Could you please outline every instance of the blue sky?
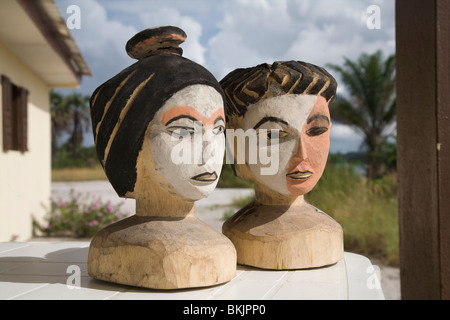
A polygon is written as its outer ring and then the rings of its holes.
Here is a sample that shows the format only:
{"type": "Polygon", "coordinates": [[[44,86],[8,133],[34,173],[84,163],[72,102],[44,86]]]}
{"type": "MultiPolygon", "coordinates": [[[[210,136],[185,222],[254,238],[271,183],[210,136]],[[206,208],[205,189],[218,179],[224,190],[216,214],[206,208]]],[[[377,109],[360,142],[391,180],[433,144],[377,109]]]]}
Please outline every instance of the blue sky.
{"type": "MultiPolygon", "coordinates": [[[[286,60],[301,60],[325,67],[328,63],[341,64],[344,56],[354,60],[362,53],[372,53],[380,49],[387,55],[395,52],[395,0],[188,0],[55,0],[64,18],[68,19],[70,15],[66,9],[72,4],[80,7],[80,29],[72,29],[71,33],[78,45],[93,74],[93,77],[85,77],[78,91],[89,96],[101,84],[134,62],[125,52],[125,43],[136,33],[147,28],[165,25],[173,25],[182,28],[187,34],[187,41],[181,45],[184,51],[183,56],[203,65],[220,80],[229,72],[236,68],[253,66],[263,63],[286,60]],[[380,7],[381,29],[371,29],[367,28],[367,20],[371,15],[366,11],[372,4],[380,7]]],[[[339,124],[334,124],[331,134],[331,152],[357,151],[362,139],[349,128],[339,124]]],[[[92,144],[92,138],[88,135],[84,144],[92,144]]],[[[345,90],[342,86],[338,90],[345,90]]]]}

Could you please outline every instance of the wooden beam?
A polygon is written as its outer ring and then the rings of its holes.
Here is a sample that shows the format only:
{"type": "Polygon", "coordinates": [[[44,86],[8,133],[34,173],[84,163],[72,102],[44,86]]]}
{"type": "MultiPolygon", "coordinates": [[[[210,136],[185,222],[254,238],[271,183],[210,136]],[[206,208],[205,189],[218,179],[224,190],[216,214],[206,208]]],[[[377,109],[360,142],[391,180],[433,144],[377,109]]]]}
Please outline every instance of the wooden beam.
{"type": "Polygon", "coordinates": [[[450,76],[449,46],[450,36],[450,0],[396,0],[397,66],[397,108],[399,203],[400,261],[402,299],[450,299],[450,294],[450,119],[450,76]]]}
{"type": "Polygon", "coordinates": [[[438,169],[439,193],[440,193],[439,204],[440,233],[441,281],[441,297],[446,300],[450,300],[450,5],[449,1],[438,0],[437,3],[437,69],[439,70],[437,76],[437,98],[438,106],[437,115],[438,139],[439,146],[438,169]]]}

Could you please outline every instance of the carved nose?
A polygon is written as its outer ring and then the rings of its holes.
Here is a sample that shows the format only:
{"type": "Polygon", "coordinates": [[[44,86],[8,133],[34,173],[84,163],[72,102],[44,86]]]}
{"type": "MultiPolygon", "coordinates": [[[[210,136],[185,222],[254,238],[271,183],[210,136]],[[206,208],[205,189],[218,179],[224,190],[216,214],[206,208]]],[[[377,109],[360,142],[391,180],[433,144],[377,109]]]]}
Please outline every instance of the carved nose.
{"type": "Polygon", "coordinates": [[[294,159],[300,162],[306,159],[307,159],[307,154],[306,149],[303,142],[301,136],[298,141],[297,149],[293,157],[294,159]]]}
{"type": "Polygon", "coordinates": [[[207,129],[206,132],[204,132],[202,136],[202,140],[197,142],[201,142],[201,150],[199,153],[201,152],[198,164],[200,166],[202,166],[206,164],[215,156],[215,152],[214,143],[212,132],[209,132],[207,129]]]}

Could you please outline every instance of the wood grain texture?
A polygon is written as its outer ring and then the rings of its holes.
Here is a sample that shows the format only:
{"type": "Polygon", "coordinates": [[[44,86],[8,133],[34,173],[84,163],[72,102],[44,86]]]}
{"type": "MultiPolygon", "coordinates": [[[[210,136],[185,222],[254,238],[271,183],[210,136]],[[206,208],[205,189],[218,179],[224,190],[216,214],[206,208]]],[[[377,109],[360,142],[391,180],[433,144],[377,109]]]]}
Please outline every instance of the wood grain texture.
{"type": "MultiPolygon", "coordinates": [[[[97,233],[91,243],[88,258],[88,272],[91,277],[111,282],[155,289],[179,289],[212,286],[233,280],[236,270],[236,250],[229,239],[195,217],[195,202],[181,196],[168,181],[164,178],[156,167],[150,148],[150,142],[142,145],[136,163],[137,180],[132,194],[125,195],[136,199],[136,215],[113,224],[97,233]]],[[[151,133],[152,123],[150,123],[145,134],[145,141],[149,141],[151,133]]]]}
{"type": "Polygon", "coordinates": [[[438,161],[439,188],[440,192],[439,204],[440,244],[441,298],[446,300],[450,300],[450,199],[448,195],[450,188],[450,94],[450,2],[443,0],[438,0],[437,5],[437,63],[438,67],[437,84],[438,88],[437,92],[438,112],[437,110],[438,144],[438,150],[439,154],[438,161]]]}
{"type": "Polygon", "coordinates": [[[448,196],[450,171],[450,156],[449,114],[450,84],[448,70],[450,69],[449,58],[450,3],[444,0],[412,1],[398,0],[396,4],[397,70],[397,107],[399,206],[399,211],[401,290],[402,299],[450,299],[450,271],[449,237],[450,205],[448,196]]]}
{"type": "Polygon", "coordinates": [[[201,287],[216,285],[229,281],[234,277],[236,268],[235,251],[231,243],[227,239],[195,217],[191,216],[181,219],[177,218],[144,217],[134,216],[112,225],[99,232],[91,243],[88,259],[88,272],[90,276],[102,280],[123,284],[156,289],[175,289],[201,287]]]}
{"type": "MultiPolygon", "coordinates": [[[[133,196],[136,200],[136,215],[108,226],[96,234],[91,243],[88,258],[88,272],[91,277],[111,282],[155,289],[179,289],[212,286],[233,280],[236,270],[236,250],[229,239],[195,217],[195,202],[184,198],[175,192],[173,187],[158,173],[151,155],[149,143],[145,143],[137,159],[137,174],[138,178],[133,196]]],[[[151,130],[150,124],[145,136],[148,141],[151,130]]]]}
{"type": "MultiPolygon", "coordinates": [[[[179,289],[211,286],[230,281],[235,276],[236,266],[236,250],[229,239],[195,217],[195,202],[187,200],[178,195],[157,171],[150,150],[150,144],[145,142],[137,160],[137,174],[138,178],[133,196],[136,200],[136,215],[113,224],[97,233],[91,243],[88,258],[88,274],[94,278],[111,282],[155,289],[179,289]]],[[[148,141],[151,130],[150,124],[145,136],[148,141]]]]}
{"type": "Polygon", "coordinates": [[[227,98],[227,129],[240,130],[258,129],[261,122],[269,119],[282,124],[291,135],[280,143],[277,173],[266,174],[256,165],[246,158],[239,160],[250,149],[238,148],[237,138],[228,136],[230,149],[233,159],[232,168],[237,176],[255,183],[255,201],[239,211],[223,224],[223,232],[234,243],[238,256],[238,263],[266,269],[303,269],[321,267],[334,264],[343,258],[343,231],[340,225],[329,216],[305,202],[302,196],[311,190],[321,175],[325,166],[329,148],[329,136],[323,134],[321,139],[309,140],[306,127],[308,115],[314,110],[315,115],[319,114],[329,122],[328,104],[331,103],[336,93],[337,82],[325,69],[302,61],[285,61],[232,71],[220,82],[227,98]]]}
{"type": "MultiPolygon", "coordinates": [[[[127,53],[140,61],[127,68],[95,90],[90,101],[92,121],[97,152],[109,180],[119,196],[136,199],[136,215],[113,224],[103,229],[94,236],[90,246],[88,258],[88,272],[91,277],[111,282],[154,289],[179,289],[212,286],[229,281],[236,275],[236,251],[230,240],[194,216],[195,200],[202,199],[185,193],[179,190],[180,185],[185,186],[185,176],[175,174],[177,179],[171,180],[163,173],[164,165],[159,164],[159,169],[155,165],[153,154],[167,154],[174,149],[161,138],[169,133],[166,129],[153,134],[154,141],[150,136],[155,114],[174,96],[183,89],[197,85],[210,87],[222,104],[223,91],[213,75],[203,67],[181,56],[182,49],[177,46],[187,37],[181,29],[173,27],[162,27],[141,31],[127,43],[127,53]]],[[[205,100],[204,90],[192,91],[196,98],[205,100]]],[[[187,167],[174,167],[175,173],[188,172],[187,167]]],[[[164,156],[164,164],[172,160],[164,156]]],[[[208,193],[199,193],[204,198],[208,193]]],[[[196,170],[199,165],[192,164],[196,170]]]]}
{"type": "Polygon", "coordinates": [[[259,192],[259,188],[256,188],[256,200],[240,210],[223,224],[223,232],[233,243],[237,252],[237,263],[267,269],[287,270],[292,269],[303,269],[321,267],[334,264],[341,260],[344,256],[343,235],[342,227],[334,220],[326,214],[305,202],[302,197],[294,198],[276,197],[259,192]]]}

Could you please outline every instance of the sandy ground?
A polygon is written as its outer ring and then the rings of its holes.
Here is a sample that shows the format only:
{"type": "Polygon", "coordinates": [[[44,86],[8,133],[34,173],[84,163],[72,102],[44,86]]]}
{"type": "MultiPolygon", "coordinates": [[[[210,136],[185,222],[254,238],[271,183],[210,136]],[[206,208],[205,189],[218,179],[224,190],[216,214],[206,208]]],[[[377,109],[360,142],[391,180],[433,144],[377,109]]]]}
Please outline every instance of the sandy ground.
{"type": "MultiPolygon", "coordinates": [[[[67,199],[70,195],[71,189],[76,194],[89,195],[90,199],[100,198],[105,202],[110,201],[113,203],[123,203],[122,208],[124,212],[128,211],[131,213],[135,213],[135,200],[119,198],[108,181],[94,181],[90,182],[54,182],[52,185],[52,197],[55,199],[67,199]]],[[[225,212],[234,198],[246,197],[253,194],[253,189],[216,189],[209,197],[196,202],[195,215],[215,229],[220,232],[223,222],[223,216],[225,212]]],[[[399,269],[380,265],[373,259],[372,263],[375,267],[379,267],[382,289],[387,300],[400,300],[400,290],[399,269]]]]}

